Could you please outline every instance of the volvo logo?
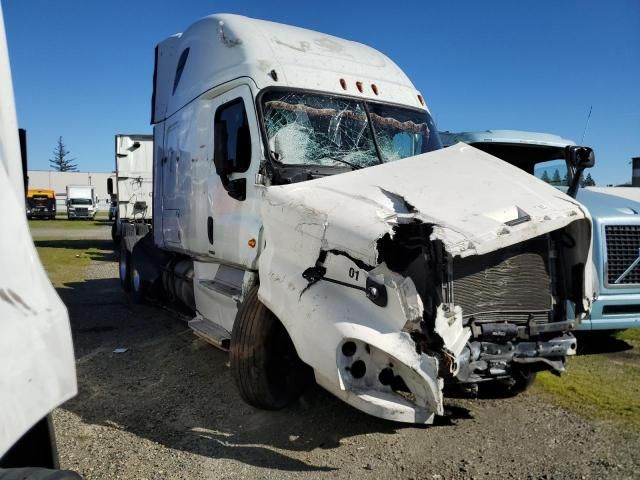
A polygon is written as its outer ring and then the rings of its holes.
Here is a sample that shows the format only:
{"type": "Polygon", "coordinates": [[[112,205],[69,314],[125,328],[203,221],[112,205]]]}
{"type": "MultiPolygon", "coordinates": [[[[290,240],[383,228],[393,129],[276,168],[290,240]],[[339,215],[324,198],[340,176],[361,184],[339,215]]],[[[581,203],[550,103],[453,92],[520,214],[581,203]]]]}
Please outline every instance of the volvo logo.
{"type": "Polygon", "coordinates": [[[631,264],[614,282],[614,284],[618,284],[622,282],[622,280],[628,276],[640,263],[640,249],[638,249],[638,256],[631,264]]]}

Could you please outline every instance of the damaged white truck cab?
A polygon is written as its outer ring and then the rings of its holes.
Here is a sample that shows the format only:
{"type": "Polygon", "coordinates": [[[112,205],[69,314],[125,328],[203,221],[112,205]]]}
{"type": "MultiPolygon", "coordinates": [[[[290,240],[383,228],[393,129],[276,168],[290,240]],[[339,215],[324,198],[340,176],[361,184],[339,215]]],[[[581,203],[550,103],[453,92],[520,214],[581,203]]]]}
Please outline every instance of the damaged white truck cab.
{"type": "Polygon", "coordinates": [[[196,313],[190,325],[196,333],[219,347],[230,349],[232,372],[243,399],[258,407],[278,409],[299,395],[311,370],[317,382],[333,394],[367,413],[398,421],[428,423],[443,412],[443,382],[475,384],[489,379],[517,383],[539,369],[560,372],[577,345],[569,332],[587,311],[591,222],[579,204],[543,182],[487,154],[461,143],[444,150],[422,97],[402,71],[387,57],[367,46],[307,30],[233,15],[212,15],[160,43],[156,49],[152,121],[154,125],[154,231],[135,245],[131,254],[131,287],[138,296],[150,288],[161,289],[163,299],[178,299],[196,313]]]}

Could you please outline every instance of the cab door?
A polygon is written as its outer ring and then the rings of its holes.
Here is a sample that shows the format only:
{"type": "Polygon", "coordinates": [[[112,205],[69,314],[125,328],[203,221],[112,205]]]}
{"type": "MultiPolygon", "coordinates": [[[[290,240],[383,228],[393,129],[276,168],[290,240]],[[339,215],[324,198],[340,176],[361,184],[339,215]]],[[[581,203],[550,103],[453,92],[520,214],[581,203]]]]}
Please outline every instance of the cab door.
{"type": "Polygon", "coordinates": [[[211,126],[212,138],[210,167],[213,171],[209,178],[208,192],[209,214],[205,220],[209,255],[221,263],[230,264],[252,270],[257,269],[257,259],[260,246],[261,225],[260,210],[261,187],[255,186],[255,179],[259,168],[261,156],[260,138],[254,101],[251,89],[245,84],[228,91],[212,100],[211,126]]]}

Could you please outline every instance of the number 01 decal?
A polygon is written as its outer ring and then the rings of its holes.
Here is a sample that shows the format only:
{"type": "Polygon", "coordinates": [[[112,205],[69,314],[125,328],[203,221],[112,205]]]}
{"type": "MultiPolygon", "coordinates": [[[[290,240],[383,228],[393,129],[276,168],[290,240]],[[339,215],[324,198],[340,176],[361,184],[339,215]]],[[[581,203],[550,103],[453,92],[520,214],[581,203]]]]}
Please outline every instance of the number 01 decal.
{"type": "Polygon", "coordinates": [[[360,272],[352,267],[350,268],[349,269],[349,277],[358,281],[360,272]]]}

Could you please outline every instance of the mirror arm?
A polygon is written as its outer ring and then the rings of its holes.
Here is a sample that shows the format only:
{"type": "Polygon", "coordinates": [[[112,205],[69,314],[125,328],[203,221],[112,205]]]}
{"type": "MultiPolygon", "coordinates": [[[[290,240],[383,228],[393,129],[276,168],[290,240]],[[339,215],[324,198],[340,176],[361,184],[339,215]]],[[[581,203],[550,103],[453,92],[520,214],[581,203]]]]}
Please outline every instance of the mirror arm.
{"type": "Polygon", "coordinates": [[[572,178],[572,180],[568,190],[567,191],[567,195],[573,198],[576,198],[578,190],[580,186],[580,182],[582,178],[582,174],[586,167],[582,167],[578,166],[580,167],[576,167],[576,170],[572,178]]]}

